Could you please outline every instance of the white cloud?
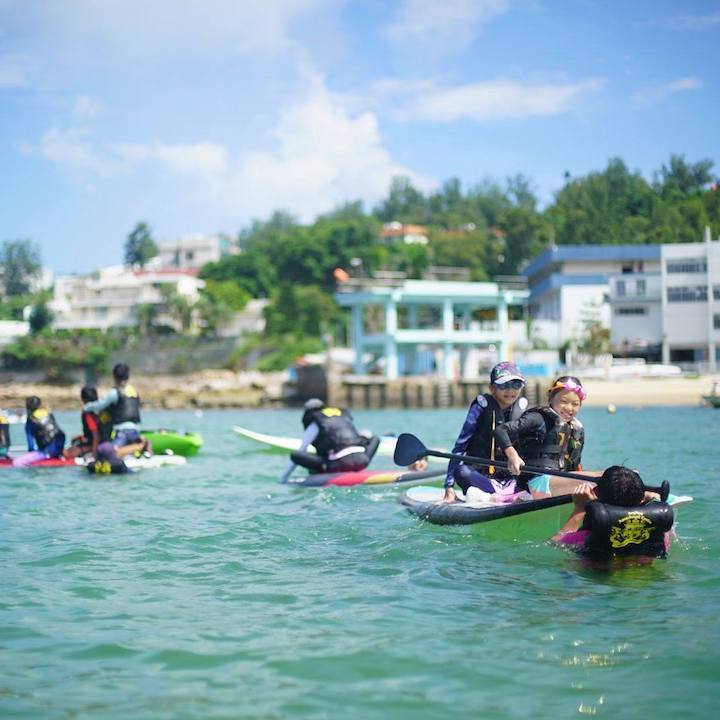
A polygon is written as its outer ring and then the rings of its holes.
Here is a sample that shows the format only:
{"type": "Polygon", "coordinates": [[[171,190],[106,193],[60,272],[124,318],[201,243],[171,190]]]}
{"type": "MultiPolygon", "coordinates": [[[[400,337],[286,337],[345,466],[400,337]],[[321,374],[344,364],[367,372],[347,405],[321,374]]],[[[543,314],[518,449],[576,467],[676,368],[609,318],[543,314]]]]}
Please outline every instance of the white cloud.
{"type": "Polygon", "coordinates": [[[649,106],[661,103],[676,93],[700,90],[703,86],[703,81],[696,77],[686,77],[674,80],[664,84],[645,88],[635,93],[632,98],[635,103],[642,106],[649,106]]]}
{"type": "Polygon", "coordinates": [[[103,62],[114,56],[126,60],[143,56],[145,62],[151,62],[166,51],[213,49],[245,51],[273,51],[287,46],[290,41],[290,29],[295,20],[332,4],[332,0],[265,0],[261,3],[238,0],[154,0],[125,0],[121,1],[75,0],[59,3],[54,0],[38,0],[31,4],[23,0],[11,0],[39,30],[47,42],[67,47],[72,45],[75,53],[102,51],[103,62]]]}
{"type": "Polygon", "coordinates": [[[430,44],[435,48],[451,49],[464,47],[473,40],[479,26],[510,10],[511,0],[404,0],[393,23],[386,28],[386,33],[394,42],[411,46],[417,43],[430,44]]]}
{"type": "Polygon", "coordinates": [[[128,174],[138,169],[141,164],[154,163],[162,170],[172,174],[205,176],[222,174],[227,168],[227,153],[224,147],[211,143],[204,143],[171,145],[159,143],[151,144],[113,144],[102,146],[91,141],[89,130],[81,128],[74,128],[65,130],[52,129],[43,134],[38,146],[26,146],[21,149],[24,154],[39,156],[73,173],[94,175],[105,178],[128,174]]]}
{"type": "Polygon", "coordinates": [[[605,81],[596,78],[577,83],[561,84],[533,84],[504,79],[500,79],[446,88],[431,86],[413,93],[404,100],[402,95],[394,97],[394,114],[400,121],[446,122],[468,119],[478,122],[488,122],[501,119],[519,119],[537,116],[557,115],[570,111],[578,97],[601,88],[605,81]]]}
{"type": "Polygon", "coordinates": [[[139,144],[120,145],[116,147],[119,156],[125,161],[133,165],[143,162],[156,162],[165,170],[182,175],[221,175],[227,171],[227,151],[225,147],[214,143],[204,142],[200,143],[182,145],[154,144],[147,145],[139,144]]]}
{"type": "Polygon", "coordinates": [[[682,15],[669,18],[661,23],[675,30],[681,30],[702,31],[713,28],[720,25],[720,11],[705,15],[682,15]]]}
{"type": "Polygon", "coordinates": [[[87,173],[104,177],[115,175],[125,170],[124,165],[116,159],[105,157],[93,147],[86,130],[74,128],[66,130],[52,129],[43,134],[37,146],[25,146],[20,149],[23,154],[39,156],[74,173],[87,173]]]}
{"type": "Polygon", "coordinates": [[[40,156],[77,175],[105,178],[158,171],[164,172],[163,182],[166,187],[175,187],[178,205],[195,204],[215,209],[217,216],[229,226],[241,224],[253,217],[262,217],[279,208],[288,210],[306,222],[345,201],[359,199],[372,203],[385,196],[391,179],[395,175],[408,175],[419,188],[430,189],[436,183],[393,161],[382,142],[376,116],[373,112],[351,113],[327,89],[322,78],[306,70],[303,98],[281,111],[273,128],[256,145],[265,147],[230,160],[231,152],[223,145],[207,141],[188,144],[148,143],[94,144],[87,129],[51,130],[44,134],[37,146],[23,149],[25,153],[40,156]]]}
{"type": "Polygon", "coordinates": [[[101,106],[89,97],[84,95],[75,98],[73,112],[74,117],[81,119],[93,118],[101,112],[101,106]]]}
{"type": "Polygon", "coordinates": [[[420,187],[429,188],[435,183],[394,162],[382,144],[376,116],[371,111],[352,115],[329,93],[320,79],[316,77],[305,100],[281,113],[278,124],[271,134],[277,144],[272,152],[256,152],[243,159],[233,179],[234,201],[239,207],[256,216],[261,216],[276,208],[289,209],[306,221],[345,200],[361,198],[372,203],[385,195],[391,178],[396,175],[408,175],[420,187]]]}

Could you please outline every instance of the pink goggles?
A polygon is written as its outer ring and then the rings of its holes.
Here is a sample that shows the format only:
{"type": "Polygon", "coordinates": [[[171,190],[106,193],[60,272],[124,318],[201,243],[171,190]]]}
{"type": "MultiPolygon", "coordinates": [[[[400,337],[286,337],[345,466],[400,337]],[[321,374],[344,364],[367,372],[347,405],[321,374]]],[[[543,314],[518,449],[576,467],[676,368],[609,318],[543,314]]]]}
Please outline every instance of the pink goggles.
{"type": "Polygon", "coordinates": [[[573,380],[566,380],[561,382],[559,381],[549,390],[553,395],[556,391],[565,390],[574,392],[583,403],[587,396],[582,386],[573,380]]]}

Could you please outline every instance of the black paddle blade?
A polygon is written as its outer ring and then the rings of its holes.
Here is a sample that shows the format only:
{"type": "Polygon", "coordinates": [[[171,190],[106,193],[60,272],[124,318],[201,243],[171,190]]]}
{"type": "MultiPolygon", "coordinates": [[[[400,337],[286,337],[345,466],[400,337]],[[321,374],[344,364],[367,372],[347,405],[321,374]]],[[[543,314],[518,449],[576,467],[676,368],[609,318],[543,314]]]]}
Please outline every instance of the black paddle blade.
{"type": "Polygon", "coordinates": [[[670,493],[670,486],[668,481],[666,479],[661,483],[660,498],[662,502],[666,502],[668,497],[670,493]]]}
{"type": "Polygon", "coordinates": [[[395,464],[402,466],[407,466],[422,458],[427,454],[427,450],[423,443],[414,435],[407,433],[401,433],[397,439],[393,457],[395,464]]]}

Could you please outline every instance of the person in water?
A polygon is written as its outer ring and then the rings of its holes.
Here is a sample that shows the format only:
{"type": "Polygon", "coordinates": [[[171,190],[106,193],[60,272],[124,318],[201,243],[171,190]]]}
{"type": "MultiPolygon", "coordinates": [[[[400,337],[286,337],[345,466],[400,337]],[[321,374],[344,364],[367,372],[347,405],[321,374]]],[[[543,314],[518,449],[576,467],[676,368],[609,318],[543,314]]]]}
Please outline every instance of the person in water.
{"type": "Polygon", "coordinates": [[[140,397],[136,389],[129,383],[130,371],[128,366],[124,363],[117,363],[113,369],[113,378],[116,385],[101,399],[85,403],[83,411],[99,414],[107,410],[110,415],[112,426],[112,433],[110,441],[100,442],[97,451],[97,458],[107,460],[116,460],[135,453],[144,452],[149,452],[149,444],[140,435],[138,427],[141,421],[140,410],[140,397]]]}
{"type": "Polygon", "coordinates": [[[355,427],[351,413],[347,410],[328,406],[320,399],[312,398],[305,403],[302,420],[304,432],[299,449],[291,453],[291,460],[281,478],[281,482],[286,482],[297,465],[307,468],[312,473],[355,471],[362,470],[369,464],[379,445],[378,436],[364,437],[355,427]],[[306,452],[311,443],[315,447],[316,453],[306,452]]]}
{"type": "MultiPolygon", "coordinates": [[[[527,398],[520,396],[526,381],[519,369],[514,363],[505,361],[497,364],[491,369],[489,393],[480,394],[472,401],[459,435],[452,450],[452,454],[460,454],[502,461],[507,458],[495,439],[494,431],[501,424],[519,418],[527,407],[527,398]]],[[[500,502],[510,502],[516,498],[516,478],[508,471],[490,464],[478,464],[451,459],[446,473],[444,503],[456,500],[454,485],[459,485],[468,499],[489,499],[500,502]]]]}
{"type": "Polygon", "coordinates": [[[44,406],[39,396],[31,396],[26,399],[26,416],[25,431],[28,447],[28,452],[15,458],[12,466],[19,467],[28,467],[40,461],[52,458],[58,458],[62,456],[66,437],[51,411],[44,406]]]}
{"type": "MultiPolygon", "coordinates": [[[[493,433],[496,443],[507,458],[509,472],[518,478],[518,487],[522,490],[529,490],[535,499],[572,492],[577,486],[579,481],[552,476],[552,470],[575,471],[581,469],[581,458],[585,438],[583,425],[576,417],[587,395],[578,378],[571,376],[561,376],[555,380],[548,393],[548,404],[526,410],[520,417],[499,425],[493,433]],[[547,468],[548,473],[539,476],[521,472],[525,464],[532,467],[547,468]]],[[[600,473],[582,471],[594,476],[600,473]]]]}
{"type": "Polygon", "coordinates": [[[647,491],[638,473],[624,466],[611,466],[604,471],[597,484],[583,483],[576,488],[573,494],[574,507],[569,518],[552,539],[556,543],[573,549],[587,556],[605,559],[618,556],[666,557],[669,546],[673,521],[672,508],[664,502],[656,502],[658,495],[647,491]]]}
{"type": "MultiPolygon", "coordinates": [[[[83,410],[81,414],[82,434],[73,438],[70,446],[64,452],[65,458],[72,458],[87,455],[97,458],[99,443],[110,440],[110,425],[111,421],[109,412],[105,410],[99,415],[91,411],[83,410]]],[[[86,385],[81,390],[81,399],[84,404],[98,401],[98,394],[96,388],[92,386],[86,385]]]]}

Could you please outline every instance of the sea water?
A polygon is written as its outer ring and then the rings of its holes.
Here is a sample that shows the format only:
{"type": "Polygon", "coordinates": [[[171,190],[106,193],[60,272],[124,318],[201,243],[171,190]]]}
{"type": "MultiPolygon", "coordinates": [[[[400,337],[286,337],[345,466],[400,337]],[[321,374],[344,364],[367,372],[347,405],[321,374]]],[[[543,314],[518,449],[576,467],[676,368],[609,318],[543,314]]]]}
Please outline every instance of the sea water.
{"type": "MultiPolygon", "coordinates": [[[[544,542],[480,538],[472,529],[431,526],[408,515],[395,501],[401,487],[369,487],[306,489],[276,484],[287,458],[231,433],[234,423],[273,434],[300,435],[299,411],[145,412],[145,425],[198,430],[206,445],[186,466],[145,471],[129,477],[90,477],[83,469],[0,470],[0,718],[56,718],[563,718],[590,715],[609,718],[707,718],[715,716],[719,696],[720,660],[718,548],[720,544],[720,410],[696,408],[621,408],[613,415],[590,407],[581,412],[587,429],[586,469],[624,462],[639,470],[648,484],[670,479],[674,493],[695,495],[695,502],[679,510],[679,535],[668,560],[606,573],[586,568],[575,557],[544,542]]],[[[462,409],[416,411],[356,411],[357,424],[380,433],[413,431],[430,447],[450,447],[465,415],[462,409]]],[[[78,414],[58,413],[69,435],[79,431],[78,414]]],[[[20,442],[20,426],[13,426],[14,442],[20,442]]]]}

